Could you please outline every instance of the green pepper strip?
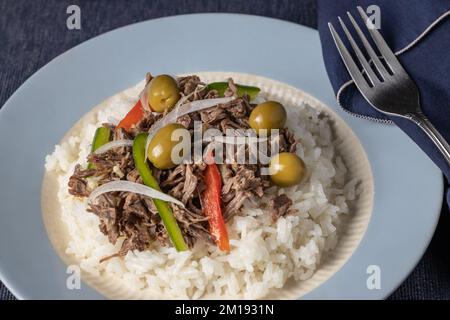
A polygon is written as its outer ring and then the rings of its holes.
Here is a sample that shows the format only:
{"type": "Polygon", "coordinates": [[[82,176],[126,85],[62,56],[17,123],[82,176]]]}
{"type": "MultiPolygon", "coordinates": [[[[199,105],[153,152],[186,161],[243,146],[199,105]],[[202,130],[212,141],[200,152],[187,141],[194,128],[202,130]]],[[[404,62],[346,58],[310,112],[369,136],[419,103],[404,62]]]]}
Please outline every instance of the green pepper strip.
{"type": "MultiPolygon", "coordinates": [[[[260,92],[260,88],[256,87],[237,84],[236,85],[238,92],[238,96],[242,96],[245,94],[249,95],[249,96],[251,100],[255,99],[259,92],[260,92]]],[[[228,82],[216,82],[208,84],[208,90],[217,90],[219,95],[219,96],[223,96],[225,92],[225,91],[228,87],[228,82]]]]}
{"type": "MultiPolygon", "coordinates": [[[[148,134],[144,133],[140,133],[135,138],[133,145],[133,156],[136,167],[144,184],[161,192],[161,190],[157,181],[153,176],[150,167],[146,161],[145,150],[146,142],[148,134]]],[[[157,199],[152,199],[155,205],[171,240],[177,251],[184,251],[189,249],[186,243],[176,220],[169,205],[164,201],[157,199]]]]}
{"type": "MultiPolygon", "coordinates": [[[[97,149],[110,141],[111,131],[109,128],[103,126],[96,129],[91,148],[91,153],[95,152],[97,149]]],[[[91,161],[88,165],[88,169],[93,169],[95,166],[91,161]]]]}

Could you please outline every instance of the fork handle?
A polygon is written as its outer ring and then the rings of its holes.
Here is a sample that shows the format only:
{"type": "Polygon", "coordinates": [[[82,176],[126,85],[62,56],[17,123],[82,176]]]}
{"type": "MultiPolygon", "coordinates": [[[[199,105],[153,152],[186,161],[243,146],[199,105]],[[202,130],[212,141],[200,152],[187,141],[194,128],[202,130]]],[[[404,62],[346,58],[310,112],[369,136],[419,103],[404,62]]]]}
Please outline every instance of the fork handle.
{"type": "Polygon", "coordinates": [[[421,112],[416,113],[412,113],[407,116],[407,118],[417,124],[428,136],[433,142],[439,150],[447,162],[450,167],[450,145],[432,124],[428,118],[421,112]]]}

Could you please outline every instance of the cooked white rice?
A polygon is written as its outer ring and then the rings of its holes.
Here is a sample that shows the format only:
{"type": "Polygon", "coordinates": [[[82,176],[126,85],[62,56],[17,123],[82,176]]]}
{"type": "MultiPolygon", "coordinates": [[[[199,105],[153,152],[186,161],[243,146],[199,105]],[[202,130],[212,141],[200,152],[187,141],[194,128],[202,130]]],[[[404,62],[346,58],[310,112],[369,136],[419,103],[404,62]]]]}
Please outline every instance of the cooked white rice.
{"type": "MultiPolygon", "coordinates": [[[[133,104],[142,87],[142,83],[113,99],[106,109],[100,110],[96,116],[96,121],[86,125],[80,136],[72,136],[64,143],[56,146],[54,152],[46,157],[46,170],[57,172],[59,186],[58,197],[62,210],[62,218],[68,228],[71,240],[65,252],[78,258],[82,270],[94,275],[106,273],[131,290],[145,290],[157,296],[170,299],[185,298],[200,298],[206,293],[235,298],[255,299],[264,297],[273,288],[281,288],[289,278],[301,281],[311,278],[326,253],[335,248],[338,239],[337,232],[340,220],[349,212],[349,201],[355,199],[357,181],[347,179],[347,170],[341,158],[336,153],[336,145],[329,122],[326,117],[320,117],[316,110],[307,105],[286,108],[288,112],[288,126],[300,141],[297,153],[305,162],[307,169],[307,176],[300,185],[284,189],[270,188],[267,193],[286,193],[294,202],[293,207],[298,210],[297,214],[279,218],[274,224],[270,215],[262,209],[256,208],[250,202],[246,203],[242,215],[234,217],[227,225],[230,238],[231,251],[228,255],[219,251],[215,246],[199,244],[192,251],[178,252],[172,247],[161,247],[157,242],[146,252],[131,251],[124,257],[113,258],[100,264],[99,260],[118,251],[121,245],[120,241],[115,245],[110,244],[107,237],[100,232],[98,216],[86,211],[86,202],[72,196],[68,192],[67,184],[76,164],[84,164],[90,149],[90,144],[96,128],[103,123],[122,118],[133,104]]],[[[260,203],[268,203],[268,195],[260,203]]]]}

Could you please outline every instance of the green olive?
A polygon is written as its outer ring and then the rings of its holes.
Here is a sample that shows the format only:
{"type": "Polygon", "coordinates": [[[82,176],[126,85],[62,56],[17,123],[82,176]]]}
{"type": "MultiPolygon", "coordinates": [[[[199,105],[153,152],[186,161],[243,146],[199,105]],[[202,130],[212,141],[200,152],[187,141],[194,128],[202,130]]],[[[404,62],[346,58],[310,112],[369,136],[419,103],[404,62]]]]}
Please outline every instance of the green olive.
{"type": "Polygon", "coordinates": [[[259,133],[261,129],[268,129],[267,133],[270,134],[271,129],[282,129],[284,126],[286,121],[287,115],[283,105],[278,102],[274,101],[267,101],[256,106],[252,111],[249,118],[249,125],[259,133]]]}
{"type": "MultiPolygon", "coordinates": [[[[173,132],[178,129],[185,130],[186,134],[190,135],[189,131],[180,124],[175,123],[167,125],[159,130],[152,139],[148,147],[148,152],[147,156],[150,161],[156,168],[161,169],[170,169],[179,164],[174,162],[172,155],[172,151],[174,147],[181,143],[182,139],[181,136],[179,140],[173,141],[176,137],[172,137],[173,132]]],[[[182,150],[180,150],[179,156],[183,158],[182,150]]],[[[189,138],[189,147],[191,143],[189,138]]]]}
{"type": "Polygon", "coordinates": [[[150,108],[154,111],[159,112],[163,112],[167,109],[172,108],[177,102],[180,98],[180,91],[177,83],[175,79],[168,75],[159,75],[150,81],[147,91],[148,103],[150,108]]]}
{"type": "Polygon", "coordinates": [[[273,183],[281,187],[287,187],[295,185],[301,182],[305,174],[306,170],[305,165],[302,159],[295,154],[287,152],[283,152],[276,155],[271,159],[269,166],[269,171],[270,177],[273,183]]]}

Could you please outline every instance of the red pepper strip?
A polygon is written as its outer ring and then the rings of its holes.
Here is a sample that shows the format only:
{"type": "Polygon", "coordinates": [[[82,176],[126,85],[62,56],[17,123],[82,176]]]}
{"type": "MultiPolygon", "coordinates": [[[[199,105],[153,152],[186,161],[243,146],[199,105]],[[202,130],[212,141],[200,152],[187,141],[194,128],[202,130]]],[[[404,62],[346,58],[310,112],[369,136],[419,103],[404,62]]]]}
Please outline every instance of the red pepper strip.
{"type": "Polygon", "coordinates": [[[120,122],[117,126],[117,128],[122,128],[128,131],[132,128],[132,126],[136,124],[142,119],[144,114],[143,111],[142,105],[140,99],[139,99],[135,106],[130,110],[127,114],[120,122]]]}
{"type": "Polygon", "coordinates": [[[205,214],[209,219],[210,232],[219,249],[226,252],[230,251],[229,241],[226,226],[222,215],[221,204],[221,198],[222,182],[219,170],[216,164],[212,163],[207,165],[205,172],[205,178],[207,187],[202,195],[202,203],[205,214]]]}

